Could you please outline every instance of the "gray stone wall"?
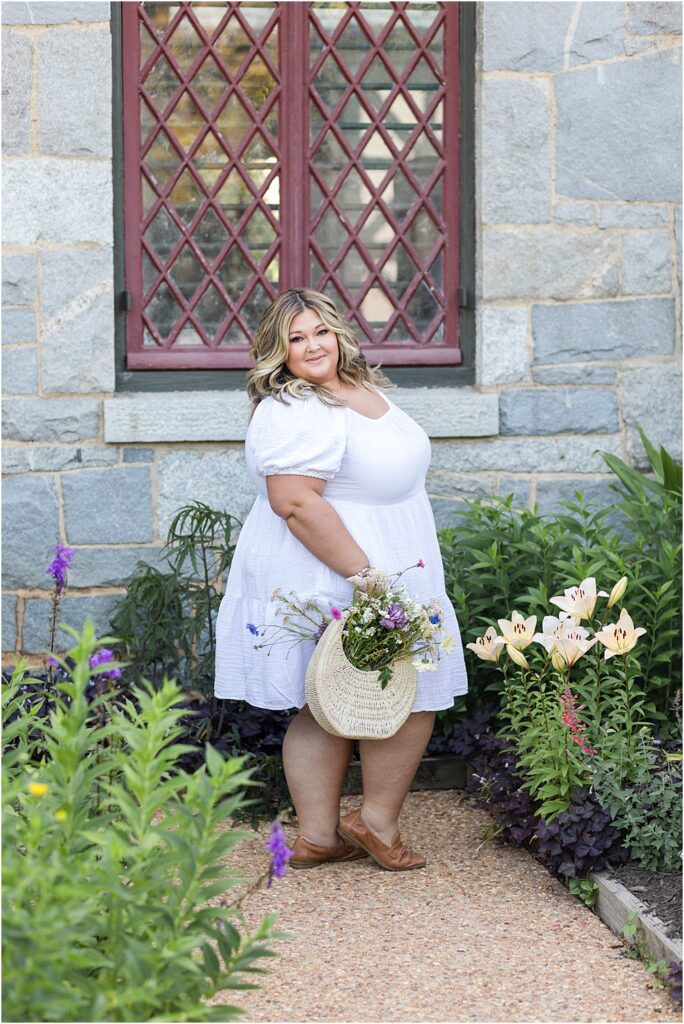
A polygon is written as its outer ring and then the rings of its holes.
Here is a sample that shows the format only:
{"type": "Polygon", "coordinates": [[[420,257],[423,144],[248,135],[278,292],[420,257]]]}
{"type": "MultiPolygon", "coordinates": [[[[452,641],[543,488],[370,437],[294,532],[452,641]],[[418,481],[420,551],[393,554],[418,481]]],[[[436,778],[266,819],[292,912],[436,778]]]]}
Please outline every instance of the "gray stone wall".
{"type": "MultiPolygon", "coordinates": [[[[680,456],[681,273],[680,114],[681,5],[675,3],[486,3],[478,4],[476,105],[477,257],[477,380],[474,388],[400,388],[394,399],[421,422],[434,441],[428,487],[438,524],[446,524],[465,498],[513,492],[519,502],[550,512],[578,487],[594,501],[612,501],[601,452],[614,452],[638,466],[645,464],[636,425],[680,456]]],[[[114,373],[111,88],[111,42],[108,3],[6,3],[2,5],[4,194],[3,281],[4,577],[2,650],[40,654],[47,644],[51,589],[43,571],[56,540],[77,549],[62,619],[78,627],[89,614],[103,632],[124,579],[139,559],[156,562],[173,511],[194,498],[244,516],[254,498],[242,455],[246,407],[243,395],[232,393],[115,394],[114,373]]]]}

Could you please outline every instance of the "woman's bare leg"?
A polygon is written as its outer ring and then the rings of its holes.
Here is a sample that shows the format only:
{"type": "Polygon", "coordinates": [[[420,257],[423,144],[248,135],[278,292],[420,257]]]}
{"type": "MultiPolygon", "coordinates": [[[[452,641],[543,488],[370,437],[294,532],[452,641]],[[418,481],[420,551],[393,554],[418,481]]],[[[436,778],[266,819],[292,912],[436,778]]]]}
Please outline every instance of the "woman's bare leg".
{"type": "Polygon", "coordinates": [[[336,831],[339,820],[339,806],[343,784],[353,749],[353,740],[333,736],[321,728],[305,705],[290,723],[283,742],[283,763],[287,782],[297,815],[300,835],[313,843],[323,846],[337,846],[340,841],[336,831]]]}
{"type": "Polygon", "coordinates": [[[398,829],[399,814],[434,727],[435,713],[430,711],[412,713],[395,735],[385,740],[360,740],[360,754],[363,784],[363,798],[361,813],[365,823],[385,844],[390,845],[398,829]]]}

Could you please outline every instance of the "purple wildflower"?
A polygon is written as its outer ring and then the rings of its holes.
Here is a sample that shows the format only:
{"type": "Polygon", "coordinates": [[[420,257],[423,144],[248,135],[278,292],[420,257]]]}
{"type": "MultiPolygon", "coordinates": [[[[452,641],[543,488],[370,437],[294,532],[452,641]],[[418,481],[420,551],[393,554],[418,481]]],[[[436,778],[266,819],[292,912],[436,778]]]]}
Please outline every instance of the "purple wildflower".
{"type": "Polygon", "coordinates": [[[316,632],[313,637],[315,643],[317,643],[321,638],[326,629],[329,624],[329,620],[323,620],[320,624],[316,632]]]}
{"type": "Polygon", "coordinates": [[[385,617],[380,620],[380,625],[389,630],[403,627],[407,620],[406,614],[399,604],[395,603],[391,603],[388,607],[386,611],[385,617]]]}
{"type": "Polygon", "coordinates": [[[342,614],[339,608],[335,605],[331,605],[331,613],[334,619],[339,620],[342,618],[342,614]]]}
{"type": "Polygon", "coordinates": [[[56,582],[58,592],[66,585],[66,579],[67,573],[70,567],[74,552],[72,548],[57,543],[53,548],[55,555],[54,559],[45,570],[45,574],[53,576],[56,582]]]}
{"type": "Polygon", "coordinates": [[[283,877],[286,871],[287,862],[292,855],[292,850],[287,847],[286,842],[286,838],[279,819],[275,819],[271,826],[271,833],[266,846],[267,851],[271,854],[271,859],[266,886],[270,888],[273,878],[283,877]]]}
{"type": "Polygon", "coordinates": [[[248,623],[247,622],[246,627],[252,635],[256,636],[260,635],[258,630],[256,626],[252,623],[248,623]]]}
{"type": "MultiPolygon", "coordinates": [[[[89,665],[92,670],[102,664],[106,664],[115,660],[115,654],[110,650],[103,648],[92,655],[89,660],[89,665]]],[[[105,670],[97,675],[102,678],[117,679],[122,677],[122,672],[120,668],[116,667],[112,667],[111,669],[105,670]]]]}
{"type": "Polygon", "coordinates": [[[421,568],[425,568],[425,564],[423,560],[421,558],[417,563],[417,567],[421,568]]]}

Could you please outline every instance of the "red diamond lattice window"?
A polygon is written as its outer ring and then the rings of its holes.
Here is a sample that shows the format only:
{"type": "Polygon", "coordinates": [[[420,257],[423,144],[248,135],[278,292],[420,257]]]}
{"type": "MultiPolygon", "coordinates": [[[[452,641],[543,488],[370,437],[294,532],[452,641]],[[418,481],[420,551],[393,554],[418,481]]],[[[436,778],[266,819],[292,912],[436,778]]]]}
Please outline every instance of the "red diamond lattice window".
{"type": "Polygon", "coordinates": [[[332,296],[355,324],[368,360],[389,365],[458,364],[458,198],[459,130],[458,3],[155,3],[123,3],[124,161],[126,282],[133,301],[127,316],[128,369],[240,368],[250,366],[249,348],[258,320],[269,302],[284,288],[309,285],[332,296]]]}

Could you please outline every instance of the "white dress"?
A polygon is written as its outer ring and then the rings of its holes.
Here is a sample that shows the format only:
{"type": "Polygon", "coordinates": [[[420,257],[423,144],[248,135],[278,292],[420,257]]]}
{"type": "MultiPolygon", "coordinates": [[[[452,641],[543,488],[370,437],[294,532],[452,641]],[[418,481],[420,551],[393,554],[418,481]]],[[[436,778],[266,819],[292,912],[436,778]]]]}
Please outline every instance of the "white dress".
{"type": "Polygon", "coordinates": [[[309,552],[268,504],[265,476],[292,473],[326,480],[324,495],[373,564],[391,575],[422,559],[426,568],[414,568],[400,578],[410,596],[424,602],[437,596],[444,613],[444,632],[455,637],[455,651],[441,655],[435,671],[419,672],[414,711],[444,709],[453,706],[455,696],[467,693],[468,685],[460,633],[454,610],[446,594],[441,556],[431,506],[424,486],[431,458],[430,439],[420,426],[382,393],[388,409],[379,419],[371,419],[347,407],[329,407],[314,394],[298,399],[286,396],[287,405],[269,397],[259,402],[249,426],[245,444],[246,464],[259,493],[239,534],[217,620],[215,696],[221,698],[246,701],[255,707],[284,710],[305,705],[305,671],[315,642],[306,640],[288,651],[288,643],[258,650],[247,623],[258,627],[279,622],[271,596],[275,587],[315,601],[328,615],[330,603],[345,607],[352,601],[352,585],[309,552]]]}

